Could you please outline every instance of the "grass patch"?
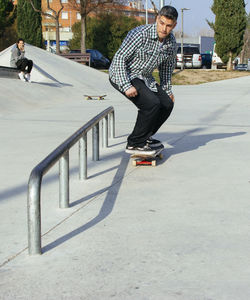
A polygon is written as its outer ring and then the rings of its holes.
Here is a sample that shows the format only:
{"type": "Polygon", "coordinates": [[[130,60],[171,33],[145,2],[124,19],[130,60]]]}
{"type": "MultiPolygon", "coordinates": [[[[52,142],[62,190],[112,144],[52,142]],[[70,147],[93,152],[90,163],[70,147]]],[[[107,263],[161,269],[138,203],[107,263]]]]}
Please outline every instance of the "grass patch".
{"type": "MultiPolygon", "coordinates": [[[[229,79],[242,77],[245,76],[250,76],[250,72],[248,71],[227,71],[223,70],[197,69],[186,69],[182,71],[177,69],[176,69],[173,74],[172,79],[172,84],[175,85],[194,85],[206,83],[216,81],[229,79]]],[[[154,70],[153,75],[154,77],[159,84],[160,81],[159,76],[159,72],[154,70]]],[[[101,70],[107,73],[108,73],[108,70],[101,70]]]]}
{"type": "Polygon", "coordinates": [[[244,76],[249,76],[250,72],[246,71],[234,71],[216,70],[190,69],[186,69],[182,71],[180,70],[175,70],[175,71],[172,78],[172,84],[175,85],[193,85],[200,84],[217,81],[241,77],[244,76]]]}

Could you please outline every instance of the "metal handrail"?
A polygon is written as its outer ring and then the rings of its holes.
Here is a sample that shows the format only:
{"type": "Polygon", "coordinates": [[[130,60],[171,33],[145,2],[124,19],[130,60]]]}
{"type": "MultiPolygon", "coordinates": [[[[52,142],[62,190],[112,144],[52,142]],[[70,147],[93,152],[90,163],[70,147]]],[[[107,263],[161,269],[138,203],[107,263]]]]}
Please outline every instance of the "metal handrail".
{"type": "Polygon", "coordinates": [[[40,206],[41,190],[42,177],[48,172],[55,163],[59,160],[59,208],[65,208],[69,207],[69,149],[79,141],[79,179],[87,179],[87,134],[90,129],[92,129],[92,159],[95,161],[99,160],[99,122],[103,120],[103,146],[108,148],[108,132],[110,132],[110,137],[114,139],[115,133],[115,123],[114,108],[110,106],[89,121],[66,140],[53,151],[33,169],[30,175],[28,185],[28,235],[28,247],[30,255],[41,254],[41,210],[40,206]]]}

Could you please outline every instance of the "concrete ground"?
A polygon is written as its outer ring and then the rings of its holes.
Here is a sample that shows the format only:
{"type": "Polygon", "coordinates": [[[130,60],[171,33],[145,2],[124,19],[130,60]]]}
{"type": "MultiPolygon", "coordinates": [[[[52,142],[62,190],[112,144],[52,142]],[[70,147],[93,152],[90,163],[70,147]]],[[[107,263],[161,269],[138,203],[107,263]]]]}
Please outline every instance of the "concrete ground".
{"type": "MultiPolygon", "coordinates": [[[[153,300],[250,300],[250,201],[250,172],[248,166],[250,159],[250,76],[195,86],[174,86],[176,101],[173,113],[160,130],[156,137],[162,140],[165,146],[163,160],[159,162],[157,167],[133,167],[128,154],[124,152],[127,136],[132,130],[136,115],[136,108],[110,86],[107,75],[28,45],[26,55],[36,63],[32,84],[24,83],[19,80],[0,78],[0,124],[1,128],[0,167],[0,221],[0,299],[54,299],[95,300],[103,299],[153,300]],[[30,173],[34,166],[81,126],[108,106],[114,106],[116,118],[116,138],[109,141],[109,148],[100,150],[100,162],[91,162],[91,145],[89,141],[88,180],[78,181],[78,147],[74,147],[70,153],[70,209],[58,209],[58,164],[45,175],[42,186],[42,256],[29,256],[27,249],[27,184],[30,173]],[[104,101],[86,101],[82,95],[89,94],[108,94],[104,101]]],[[[10,48],[0,54],[0,65],[8,65],[10,48]]]]}

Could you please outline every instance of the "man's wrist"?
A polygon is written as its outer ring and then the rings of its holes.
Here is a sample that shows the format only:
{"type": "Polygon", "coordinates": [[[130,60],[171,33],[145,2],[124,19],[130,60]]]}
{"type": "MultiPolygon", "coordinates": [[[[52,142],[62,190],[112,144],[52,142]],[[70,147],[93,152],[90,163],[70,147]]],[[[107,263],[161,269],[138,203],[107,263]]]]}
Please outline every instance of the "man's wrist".
{"type": "Polygon", "coordinates": [[[126,91],[132,87],[132,84],[130,83],[126,83],[126,84],[121,86],[121,90],[125,93],[126,91]]]}

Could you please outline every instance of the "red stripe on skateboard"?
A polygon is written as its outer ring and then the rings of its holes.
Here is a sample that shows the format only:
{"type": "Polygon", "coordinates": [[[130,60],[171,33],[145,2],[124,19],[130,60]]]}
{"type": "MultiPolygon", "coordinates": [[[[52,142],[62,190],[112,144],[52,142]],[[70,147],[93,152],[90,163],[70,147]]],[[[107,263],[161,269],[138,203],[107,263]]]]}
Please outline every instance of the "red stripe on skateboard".
{"type": "Polygon", "coordinates": [[[150,165],[153,163],[149,161],[137,161],[136,164],[139,165],[150,165]]]}

